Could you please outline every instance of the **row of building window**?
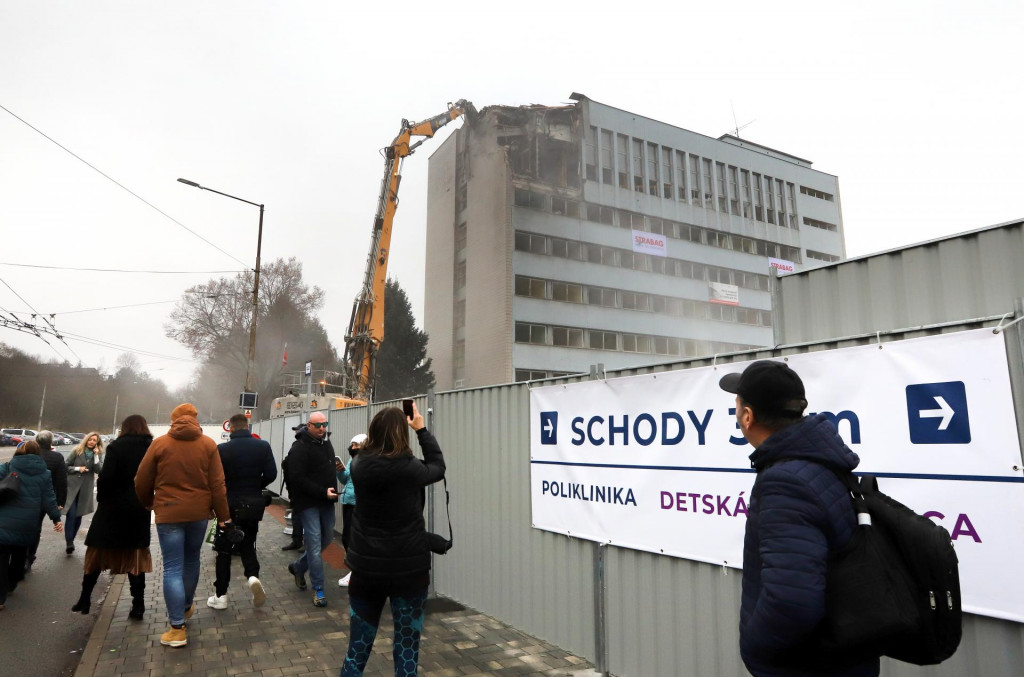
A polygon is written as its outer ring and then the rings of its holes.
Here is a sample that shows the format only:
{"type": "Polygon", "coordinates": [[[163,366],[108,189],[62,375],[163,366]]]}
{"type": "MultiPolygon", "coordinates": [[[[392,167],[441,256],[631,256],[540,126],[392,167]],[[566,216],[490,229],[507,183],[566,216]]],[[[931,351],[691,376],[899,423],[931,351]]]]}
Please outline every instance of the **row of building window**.
{"type": "Polygon", "coordinates": [[[820,199],[830,202],[834,202],[834,195],[818,190],[804,186],[800,186],[800,192],[803,194],[820,199]]]}
{"type": "Polygon", "coordinates": [[[806,254],[808,259],[818,260],[832,263],[840,260],[839,256],[807,249],[806,254]]]}
{"type": "Polygon", "coordinates": [[[515,280],[515,295],[524,297],[655,313],[689,318],[713,320],[768,327],[772,326],[772,315],[769,311],[652,294],[516,275],[515,280]]]}
{"type": "Polygon", "coordinates": [[[715,341],[669,337],[549,325],[525,322],[515,322],[515,343],[542,345],[670,356],[694,356],[751,349],[755,346],[715,341]]]}
{"type": "Polygon", "coordinates": [[[554,371],[523,369],[516,369],[514,378],[517,382],[538,380],[568,376],[572,375],[572,372],[554,371]]]}
{"type": "MultiPolygon", "coordinates": [[[[586,137],[586,176],[588,180],[691,204],[720,212],[790,228],[797,228],[795,184],[683,151],[591,126],[586,137]]],[[[817,194],[828,195],[819,191],[812,191],[817,194]]]]}
{"type": "Polygon", "coordinates": [[[837,225],[827,222],[809,218],[810,217],[803,217],[803,223],[806,225],[825,230],[835,232],[838,230],[837,225]]]}
{"type": "MultiPolygon", "coordinates": [[[[769,277],[765,275],[719,267],[685,260],[638,253],[628,250],[520,231],[515,232],[515,249],[519,251],[599,264],[697,280],[735,285],[743,288],[764,291],[770,291],[769,277]]],[[[456,265],[455,286],[456,290],[465,285],[465,264],[461,263],[462,271],[456,265]]]]}
{"type": "Polygon", "coordinates": [[[527,207],[573,218],[582,218],[589,221],[622,228],[646,231],[685,241],[762,256],[774,257],[796,262],[801,262],[800,248],[759,239],[747,237],[644,215],[636,212],[573,200],[522,187],[515,187],[514,202],[516,206],[527,207]]]}

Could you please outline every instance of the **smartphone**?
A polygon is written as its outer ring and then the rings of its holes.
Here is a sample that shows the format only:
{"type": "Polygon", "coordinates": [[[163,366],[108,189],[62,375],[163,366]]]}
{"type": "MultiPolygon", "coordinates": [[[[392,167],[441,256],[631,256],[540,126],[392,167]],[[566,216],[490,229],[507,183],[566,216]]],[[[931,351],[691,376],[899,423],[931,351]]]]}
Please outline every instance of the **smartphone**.
{"type": "Polygon", "coordinates": [[[339,456],[335,456],[334,459],[335,465],[344,465],[342,460],[339,456]]]}
{"type": "Polygon", "coordinates": [[[404,413],[406,417],[411,419],[414,416],[413,401],[412,399],[402,399],[402,408],[404,413]]]}

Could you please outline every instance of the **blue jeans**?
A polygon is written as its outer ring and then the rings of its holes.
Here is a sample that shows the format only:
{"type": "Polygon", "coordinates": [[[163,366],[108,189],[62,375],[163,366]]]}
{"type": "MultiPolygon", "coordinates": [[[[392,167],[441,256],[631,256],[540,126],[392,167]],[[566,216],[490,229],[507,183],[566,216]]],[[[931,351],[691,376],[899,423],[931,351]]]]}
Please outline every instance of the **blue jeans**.
{"type": "Polygon", "coordinates": [[[304,575],[308,569],[311,585],[315,588],[324,588],[324,572],[321,554],[333,541],[335,522],[334,504],[326,506],[308,508],[298,513],[302,524],[306,551],[293,565],[295,572],[304,575]]]}
{"type": "Polygon", "coordinates": [[[65,524],[64,533],[66,542],[68,546],[72,545],[76,536],[80,529],[83,520],[82,516],[78,514],[78,503],[80,496],[76,496],[76,498],[68,508],[65,518],[65,524]]]}
{"type": "Polygon", "coordinates": [[[200,550],[205,538],[208,523],[206,519],[191,522],[156,524],[163,563],[163,591],[170,625],[181,625],[185,623],[184,612],[192,604],[199,579],[200,569],[200,550]]]}

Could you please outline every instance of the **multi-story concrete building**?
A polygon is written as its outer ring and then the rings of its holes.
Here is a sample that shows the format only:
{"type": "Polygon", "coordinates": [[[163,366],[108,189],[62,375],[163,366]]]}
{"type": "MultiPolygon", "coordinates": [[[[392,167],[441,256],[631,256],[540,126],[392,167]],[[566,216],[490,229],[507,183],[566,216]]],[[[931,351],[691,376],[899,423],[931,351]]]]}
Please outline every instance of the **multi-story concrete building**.
{"type": "Polygon", "coordinates": [[[612,369],[773,344],[769,266],[801,268],[844,258],[845,250],[837,177],[813,169],[809,161],[729,135],[715,139],[574,95],[574,106],[486,107],[440,146],[429,161],[425,325],[438,388],[469,387],[585,371],[598,362],[612,369]]]}

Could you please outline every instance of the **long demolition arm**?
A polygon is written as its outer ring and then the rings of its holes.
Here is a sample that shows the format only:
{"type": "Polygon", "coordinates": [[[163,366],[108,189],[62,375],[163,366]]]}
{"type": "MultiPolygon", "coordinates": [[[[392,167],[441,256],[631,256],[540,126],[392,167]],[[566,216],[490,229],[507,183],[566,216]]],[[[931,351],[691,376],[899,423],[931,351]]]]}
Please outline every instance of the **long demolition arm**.
{"type": "Polygon", "coordinates": [[[401,131],[385,151],[385,172],[382,181],[362,288],[355,300],[345,341],[345,363],[348,370],[350,388],[354,397],[369,401],[374,384],[376,354],[384,337],[384,307],[388,257],[394,217],[398,204],[398,191],[401,179],[401,169],[404,158],[413,153],[416,148],[439,129],[462,115],[472,116],[476,111],[472,104],[464,99],[450,105],[447,111],[425,121],[413,123],[403,119],[401,131]],[[411,145],[412,137],[423,137],[411,145]]]}

